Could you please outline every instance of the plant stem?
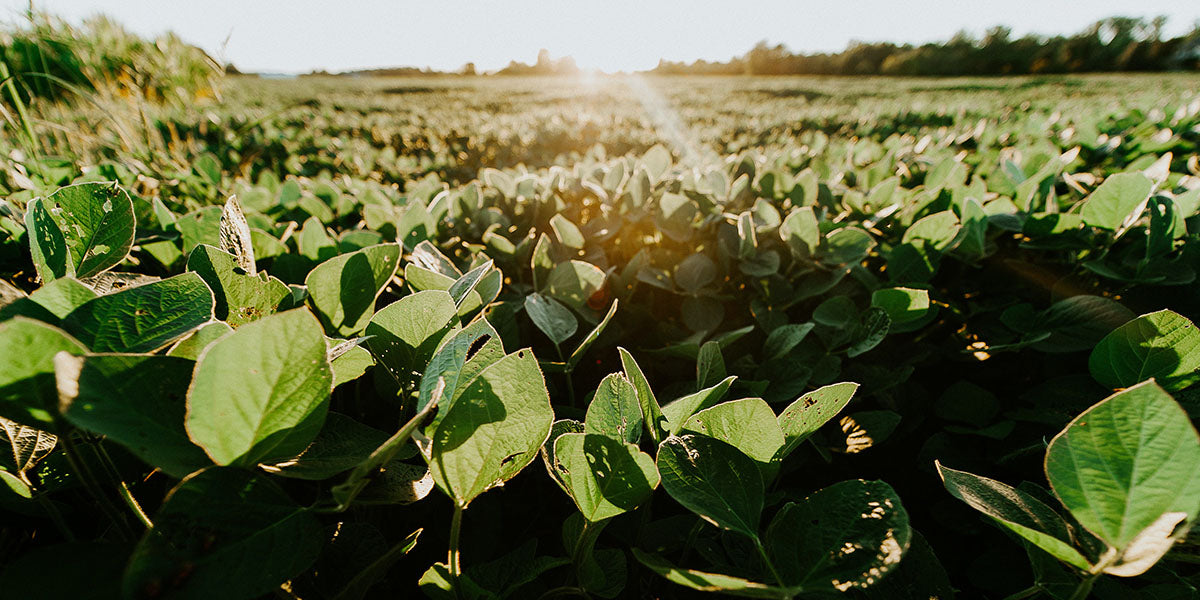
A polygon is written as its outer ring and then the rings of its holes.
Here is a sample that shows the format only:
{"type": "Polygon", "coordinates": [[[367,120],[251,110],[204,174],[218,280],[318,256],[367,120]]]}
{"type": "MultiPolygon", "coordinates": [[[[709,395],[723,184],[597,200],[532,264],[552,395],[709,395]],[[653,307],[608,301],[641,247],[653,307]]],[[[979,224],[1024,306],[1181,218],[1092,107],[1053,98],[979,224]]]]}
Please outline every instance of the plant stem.
{"type": "Polygon", "coordinates": [[[462,516],[464,510],[461,505],[455,504],[454,512],[451,523],[448,556],[447,562],[451,578],[451,583],[454,594],[456,598],[461,598],[460,585],[459,581],[461,574],[460,547],[459,549],[462,516]]]}
{"type": "Polygon", "coordinates": [[[555,343],[554,345],[560,361],[563,363],[564,367],[563,371],[566,384],[568,400],[571,407],[576,407],[576,401],[572,377],[572,369],[566,360],[559,344],[555,343]]]}
{"type": "Polygon", "coordinates": [[[127,484],[120,475],[119,471],[108,452],[97,439],[93,446],[96,453],[105,467],[112,481],[117,488],[122,499],[143,525],[148,529],[153,528],[153,523],[133,495],[127,484]]]}
{"type": "Polygon", "coordinates": [[[1034,596],[1041,592],[1041,587],[1037,584],[1035,584],[1025,589],[1006,597],[1004,600],[1023,600],[1034,596]]]}
{"type": "Polygon", "coordinates": [[[66,456],[73,469],[102,509],[117,528],[118,534],[122,540],[132,539],[132,535],[124,518],[107,497],[91,471],[82,460],[74,441],[71,440],[69,431],[60,437],[66,456]]]}
{"type": "MultiPolygon", "coordinates": [[[[778,585],[782,588],[787,587],[782,578],[770,559],[760,538],[755,535],[754,541],[759,554],[778,585]]],[[[785,599],[791,600],[792,596],[785,593],[785,599]]]]}
{"type": "Polygon", "coordinates": [[[1094,574],[1089,574],[1078,586],[1068,600],[1086,600],[1090,595],[1093,585],[1100,575],[1098,572],[1094,574]]]}

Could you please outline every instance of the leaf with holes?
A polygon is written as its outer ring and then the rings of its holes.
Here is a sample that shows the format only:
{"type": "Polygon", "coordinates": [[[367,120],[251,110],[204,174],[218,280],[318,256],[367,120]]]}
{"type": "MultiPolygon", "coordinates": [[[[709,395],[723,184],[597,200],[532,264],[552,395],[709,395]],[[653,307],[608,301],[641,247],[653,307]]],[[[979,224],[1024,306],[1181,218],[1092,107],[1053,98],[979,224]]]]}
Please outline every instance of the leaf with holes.
{"type": "Polygon", "coordinates": [[[185,273],[170,278],[125,289],[90,300],[71,312],[62,322],[62,328],[74,336],[94,352],[112,352],[135,353],[153,352],[181,338],[213,318],[214,300],[212,292],[197,273],[185,273]]]}
{"type": "Polygon", "coordinates": [[[583,433],[569,433],[559,437],[554,444],[554,464],[559,478],[587,521],[597,522],[632,510],[647,500],[659,482],[659,475],[653,458],[641,451],[634,445],[603,435],[583,433]]]}

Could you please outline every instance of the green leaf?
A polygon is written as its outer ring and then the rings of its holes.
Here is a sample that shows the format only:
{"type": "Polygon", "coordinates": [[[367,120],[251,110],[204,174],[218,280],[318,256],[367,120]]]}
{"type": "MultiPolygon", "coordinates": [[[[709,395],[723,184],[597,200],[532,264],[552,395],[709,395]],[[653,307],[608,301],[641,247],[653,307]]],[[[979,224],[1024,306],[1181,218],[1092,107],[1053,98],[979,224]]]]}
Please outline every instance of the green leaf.
{"type": "Polygon", "coordinates": [[[821,256],[823,262],[836,265],[855,264],[867,257],[876,244],[873,238],[866,231],[853,227],[845,227],[832,232],[826,236],[825,243],[821,256]]]}
{"type": "Polygon", "coordinates": [[[945,467],[934,462],[945,487],[952,495],[1060,560],[1085,571],[1091,567],[1090,563],[1074,546],[1071,533],[1065,520],[1058,513],[1035,497],[1001,482],[945,467]]]}
{"type": "Polygon", "coordinates": [[[560,214],[555,214],[551,218],[549,223],[560,243],[569,248],[580,250],[584,247],[585,240],[578,227],[564,216],[560,214]]]}
{"type": "Polygon", "coordinates": [[[808,590],[834,590],[843,592],[853,588],[866,588],[898,566],[910,543],[912,534],[907,514],[894,490],[886,483],[879,481],[850,480],[837,483],[812,494],[799,503],[786,503],[768,526],[765,543],[768,553],[784,584],[808,590]]]}
{"type": "Polygon", "coordinates": [[[1195,371],[1200,368],[1200,332],[1190,320],[1170,310],[1162,310],[1141,316],[1112,331],[1097,344],[1089,358],[1089,370],[1096,381],[1111,389],[1129,387],[1151,378],[1156,378],[1163,387],[1172,391],[1186,387],[1196,380],[1195,371]]]}
{"type": "Polygon", "coordinates": [[[25,224],[30,244],[31,257],[40,280],[46,283],[70,275],[73,268],[69,258],[64,235],[45,206],[42,198],[35,198],[28,203],[25,216],[25,224]]]}
{"type": "Polygon", "coordinates": [[[224,322],[214,321],[202,326],[186,337],[178,341],[168,350],[167,355],[176,357],[185,358],[195,361],[207,347],[228,333],[232,332],[232,328],[224,322]]]}
{"type": "Polygon", "coordinates": [[[555,300],[533,292],[524,299],[524,306],[526,311],[535,325],[557,346],[575,334],[578,326],[577,318],[570,310],[555,300]]]}
{"type": "Polygon", "coordinates": [[[236,263],[245,273],[252,276],[257,274],[257,269],[251,232],[247,221],[240,204],[235,196],[230,196],[224,205],[219,229],[220,244],[221,249],[229,253],[235,257],[236,263]]]}
{"type": "Polygon", "coordinates": [[[339,346],[346,345],[349,346],[338,352],[334,352],[338,347],[331,348],[329,355],[333,376],[333,387],[337,387],[350,381],[357,379],[366,373],[368,369],[376,364],[373,355],[359,344],[363,343],[363,338],[356,338],[352,340],[340,341],[339,346]]]}
{"type": "Polygon", "coordinates": [[[59,319],[66,317],[72,311],[88,301],[97,297],[96,292],[76,279],[69,277],[65,277],[48,283],[30,294],[28,299],[45,309],[59,319]]]}
{"type": "Polygon", "coordinates": [[[674,280],[677,286],[686,293],[694,294],[716,280],[718,273],[717,265],[709,258],[703,254],[696,253],[689,256],[676,265],[674,273],[674,280]]]}
{"type": "Polygon", "coordinates": [[[718,383],[728,375],[720,343],[716,341],[708,341],[701,346],[697,359],[697,388],[701,389],[718,383]]]}
{"type": "Polygon", "coordinates": [[[891,320],[886,311],[878,307],[871,307],[862,314],[860,323],[856,332],[856,340],[847,350],[847,356],[853,358],[869,351],[877,346],[886,336],[891,326],[891,320]]]}
{"type": "Polygon", "coordinates": [[[573,260],[559,264],[552,270],[542,291],[547,295],[560,301],[578,311],[589,312],[588,302],[590,298],[604,287],[606,275],[602,270],[592,264],[581,261],[573,260]]]}
{"type": "Polygon", "coordinates": [[[480,318],[452,335],[437,351],[426,367],[420,382],[420,392],[417,409],[422,411],[433,398],[433,393],[439,385],[444,385],[443,396],[436,416],[427,429],[431,429],[436,425],[466,388],[466,384],[473,380],[482,370],[504,358],[506,354],[499,335],[487,320],[480,318]]]}
{"type": "Polygon", "coordinates": [[[764,482],[755,461],[725,442],[704,436],[686,435],[680,437],[672,436],[663,441],[658,450],[657,464],[663,487],[671,497],[693,513],[721,528],[741,533],[752,539],[758,539],[758,529],[764,502],[764,482]]]}
{"type": "Polygon", "coordinates": [[[698,411],[713,405],[721,399],[735,380],[737,376],[730,376],[715,385],[680,398],[663,407],[662,412],[668,424],[668,434],[677,436],[689,418],[698,411]]]}
{"type": "Polygon", "coordinates": [[[318,265],[306,276],[305,283],[309,292],[309,300],[315,312],[330,335],[348,337],[362,331],[372,319],[377,298],[396,271],[400,256],[400,246],[396,244],[380,244],[335,257],[318,265]]]}
{"type": "Polygon", "coordinates": [[[821,236],[818,221],[811,206],[800,206],[792,210],[782,223],[779,230],[780,236],[790,249],[794,257],[799,259],[813,256],[819,247],[821,236]]]}
{"type": "Polygon", "coordinates": [[[618,300],[614,298],[609,310],[599,324],[597,324],[579,344],[569,358],[567,362],[569,368],[574,369],[582,359],[584,355],[599,337],[606,328],[616,313],[619,304],[618,300]]]}
{"type": "Polygon", "coordinates": [[[714,438],[726,442],[765,467],[774,461],[785,440],[775,415],[768,404],[760,398],[746,398],[722,403],[697,412],[686,422],[684,430],[714,438]]]}
{"type": "Polygon", "coordinates": [[[778,599],[792,598],[799,590],[777,587],[755,582],[742,578],[716,573],[709,573],[675,566],[656,554],[650,554],[633,547],[632,552],[635,558],[650,570],[672,582],[696,590],[706,592],[719,592],[726,595],[751,598],[778,599]]]}
{"type": "Polygon", "coordinates": [[[780,460],[789,454],[804,441],[843,409],[857,391],[859,384],[850,382],[843,382],[826,386],[804,394],[780,413],[777,420],[785,438],[785,444],[780,450],[780,460]]]}
{"type": "Polygon", "coordinates": [[[638,401],[641,407],[644,423],[652,441],[657,444],[667,437],[668,423],[643,372],[631,354],[623,348],[618,348],[625,376],[635,388],[638,401]]]}
{"type": "Polygon", "coordinates": [[[1127,221],[1138,218],[1144,209],[1154,186],[1153,182],[1142,173],[1120,173],[1108,176],[1098,188],[1083,201],[1080,213],[1085,223],[1091,226],[1109,230],[1123,229],[1127,221]]]}
{"type": "Polygon", "coordinates": [[[360,600],[365,597],[372,586],[387,575],[390,568],[401,558],[414,548],[423,529],[417,529],[395,545],[389,550],[381,555],[372,557],[372,562],[359,569],[333,600],[360,600]]]}
{"type": "Polygon", "coordinates": [[[61,326],[94,352],[118,352],[137,353],[152,352],[169,344],[213,319],[214,296],[200,277],[194,273],[185,273],[167,279],[127,288],[86,302],[63,319],[61,326]]]}
{"type": "Polygon", "coordinates": [[[632,510],[648,499],[660,480],[653,458],[639,450],[637,446],[605,435],[582,433],[563,434],[555,441],[554,459],[559,478],[585,518],[592,522],[600,521],[632,510]]]}
{"type": "Polygon", "coordinates": [[[436,484],[458,505],[464,508],[475,498],[487,490],[510,479],[534,459],[549,433],[554,418],[544,380],[533,353],[526,349],[511,354],[485,369],[471,382],[430,434],[432,440],[430,465],[436,484]]]}
{"type": "Polygon", "coordinates": [[[639,440],[643,424],[642,413],[634,386],[620,372],[606,376],[600,383],[586,411],[585,432],[607,436],[616,440],[636,444],[639,440]]]}
{"type": "Polygon", "coordinates": [[[1045,352],[1075,352],[1094,348],[1105,336],[1123,324],[1134,319],[1137,316],[1118,302],[1100,296],[1078,295],[1056,302],[1039,315],[1036,326],[1037,330],[1050,332],[1050,337],[1033,345],[1035,349],[1045,352]]]}
{"type": "Polygon", "coordinates": [[[40,201],[61,232],[68,255],[67,272],[63,274],[84,278],[106,271],[124,260],[132,245],[135,231],[135,221],[132,201],[127,193],[114,183],[82,183],[63,187],[40,201]]]}
{"type": "Polygon", "coordinates": [[[186,426],[189,436],[219,465],[249,466],[295,456],[305,449],[318,433],[324,420],[332,387],[332,375],[327,356],[327,346],[318,321],[305,309],[296,309],[267,317],[246,325],[219,340],[207,349],[196,364],[192,385],[188,392],[186,426]]]}
{"type": "Polygon", "coordinates": [[[55,360],[61,412],[64,418],[77,427],[101,435],[128,448],[136,456],[173,477],[180,478],[211,464],[203,450],[191,442],[184,427],[187,393],[194,365],[191,360],[167,356],[127,354],[105,354],[76,357],[61,353],[55,360]]]}
{"type": "Polygon", "coordinates": [[[911,244],[928,251],[933,251],[938,253],[949,252],[959,240],[961,225],[957,216],[952,211],[943,211],[926,216],[915,222],[905,231],[902,240],[902,244],[911,244]]]}
{"type": "Polygon", "coordinates": [[[235,256],[208,245],[202,244],[196,246],[188,257],[187,269],[199,275],[211,290],[215,300],[214,316],[235,328],[291,306],[291,293],[286,283],[265,273],[255,276],[242,271],[235,256]]]}
{"type": "Polygon", "coordinates": [[[1141,571],[1115,573],[1127,576],[1146,570],[1171,546],[1173,528],[1196,519],[1200,505],[1200,437],[1182,408],[1152,380],[1110,396],[1078,416],[1049,443],[1045,463],[1046,473],[1054,492],[1079,523],[1124,555],[1121,562],[1140,565],[1141,571]]]}
{"type": "Polygon", "coordinates": [[[457,312],[452,298],[446,291],[428,290],[406,296],[382,309],[373,316],[365,331],[369,339],[366,344],[382,366],[403,382],[413,378],[413,374],[422,371],[442,341],[458,323],[457,312]]]}
{"type": "Polygon", "coordinates": [[[905,323],[919,319],[927,313],[930,307],[929,294],[926,290],[897,287],[877,290],[872,294],[871,306],[883,309],[887,314],[893,324],[905,323]]]}
{"type": "Polygon", "coordinates": [[[167,595],[175,599],[208,599],[249,600],[265,594],[307,569],[316,559],[322,546],[321,524],[312,514],[298,506],[279,488],[264,478],[240,469],[209,468],[187,478],[174,488],[153,518],[155,526],[145,534],[135,549],[124,574],[123,589],[125,597],[142,597],[151,593],[167,595]]]}
{"type": "Polygon", "coordinates": [[[86,353],[86,348],[66,333],[50,325],[21,316],[0,323],[0,416],[27,425],[54,430],[58,401],[54,370],[54,356],[61,351],[77,355],[86,353]]]}
{"type": "Polygon", "coordinates": [[[270,466],[267,471],[286,477],[309,480],[324,480],[355,467],[367,459],[380,446],[389,439],[387,433],[361,423],[347,416],[330,411],[319,433],[309,446],[296,456],[270,466]]]}

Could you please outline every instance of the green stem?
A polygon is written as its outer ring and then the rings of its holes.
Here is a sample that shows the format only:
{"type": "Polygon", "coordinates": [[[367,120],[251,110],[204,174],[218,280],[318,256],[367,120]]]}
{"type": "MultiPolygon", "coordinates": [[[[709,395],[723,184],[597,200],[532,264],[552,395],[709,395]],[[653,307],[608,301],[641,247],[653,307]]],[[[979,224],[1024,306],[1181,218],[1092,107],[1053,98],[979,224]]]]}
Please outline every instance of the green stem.
{"type": "Polygon", "coordinates": [[[111,456],[97,438],[92,446],[97,456],[107,472],[111,481],[118,489],[119,494],[127,506],[147,529],[153,528],[153,523],[133,495],[127,484],[121,476],[111,456]]]}
{"type": "MultiPolygon", "coordinates": [[[[782,578],[770,559],[760,538],[755,535],[754,541],[759,554],[778,585],[782,588],[787,587],[782,578]]],[[[784,593],[786,600],[791,600],[791,594],[784,593]]]]}
{"type": "Polygon", "coordinates": [[[139,521],[148,529],[153,528],[153,523],[132,494],[125,481],[119,481],[118,488],[121,496],[125,503],[138,518],[139,521]]]}
{"type": "Polygon", "coordinates": [[[1004,600],[1023,600],[1034,596],[1042,591],[1040,585],[1035,584],[1027,588],[1015,593],[1005,598],[1004,600]]]}
{"type": "Polygon", "coordinates": [[[564,366],[563,372],[567,390],[567,394],[570,406],[575,407],[576,401],[572,377],[572,369],[566,360],[559,344],[555,343],[554,345],[560,361],[564,366]]]}
{"type": "Polygon", "coordinates": [[[461,524],[464,508],[456,503],[451,523],[448,556],[447,562],[451,578],[451,583],[454,594],[456,598],[462,598],[460,587],[461,568],[460,553],[460,538],[461,524]]]}
{"type": "Polygon", "coordinates": [[[1100,577],[1100,573],[1093,574],[1089,574],[1078,586],[1068,600],[1086,600],[1089,596],[1096,580],[1100,577]]]}
{"type": "Polygon", "coordinates": [[[119,537],[123,540],[132,539],[132,535],[124,518],[104,493],[90,468],[83,461],[69,432],[59,437],[64,449],[67,458],[72,467],[102,510],[109,518],[117,529],[119,537]]]}

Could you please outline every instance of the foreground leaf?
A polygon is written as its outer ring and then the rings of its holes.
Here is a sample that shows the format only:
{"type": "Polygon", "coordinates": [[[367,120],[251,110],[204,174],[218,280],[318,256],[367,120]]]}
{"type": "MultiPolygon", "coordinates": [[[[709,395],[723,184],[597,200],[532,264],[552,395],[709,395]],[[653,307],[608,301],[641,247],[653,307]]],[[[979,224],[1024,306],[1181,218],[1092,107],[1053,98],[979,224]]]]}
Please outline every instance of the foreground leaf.
{"type": "Polygon", "coordinates": [[[77,355],[86,353],[86,348],[66,333],[50,325],[22,317],[17,317],[0,323],[0,416],[26,425],[53,429],[57,413],[57,391],[54,372],[54,356],[61,351],[77,355]]]}
{"type": "Polygon", "coordinates": [[[173,477],[181,478],[211,463],[202,449],[191,442],[184,427],[187,394],[194,363],[187,359],[165,356],[122,354],[106,354],[74,357],[64,353],[56,357],[57,379],[62,415],[73,425],[100,435],[124,446],[147,463],[162,470],[173,477]]]}
{"type": "Polygon", "coordinates": [[[305,282],[309,292],[309,300],[329,335],[345,337],[351,336],[363,330],[372,319],[377,298],[397,270],[401,247],[397,244],[380,244],[329,259],[316,266],[306,277],[305,282]]]}
{"type": "Polygon", "coordinates": [[[485,369],[472,381],[430,434],[432,440],[430,465],[436,484],[460,506],[466,508],[472,500],[485,491],[510,479],[534,459],[549,433],[554,418],[544,380],[533,353],[526,349],[511,354],[485,369]]]}
{"type": "Polygon", "coordinates": [[[1110,396],[1076,418],[1051,441],[1046,456],[1046,473],[1054,492],[1080,524],[1123,554],[1137,541],[1142,545],[1157,543],[1158,557],[1171,546],[1173,531],[1179,524],[1194,521],[1200,509],[1200,437],[1182,407],[1151,380],[1110,396]],[[1145,539],[1147,533],[1158,540],[1145,539]]]}
{"type": "Polygon", "coordinates": [[[153,519],[155,525],[139,542],[125,571],[123,587],[125,597],[161,596],[176,599],[207,600],[213,598],[247,600],[267,593],[309,567],[317,557],[322,544],[320,523],[306,510],[298,506],[279,488],[263,477],[239,469],[209,468],[187,478],[171,491],[153,519]]]}
{"type": "Polygon", "coordinates": [[[1190,320],[1170,310],[1163,310],[1141,316],[1112,331],[1097,344],[1089,358],[1089,370],[1097,381],[1111,389],[1131,386],[1155,377],[1166,390],[1174,390],[1186,387],[1195,380],[1194,374],[1200,367],[1200,332],[1190,320]]]}
{"type": "Polygon", "coordinates": [[[214,301],[213,293],[196,273],[185,273],[163,280],[128,288],[90,300],[71,312],[62,322],[62,327],[94,352],[112,352],[135,353],[154,352],[213,319],[214,301]]]}
{"type": "Polygon", "coordinates": [[[198,362],[188,397],[186,424],[188,434],[217,464],[249,466],[272,459],[283,459],[297,455],[314,439],[324,420],[332,387],[332,375],[328,360],[326,343],[319,322],[305,309],[297,309],[267,317],[243,326],[210,346],[198,362]]]}
{"type": "Polygon", "coordinates": [[[736,531],[756,540],[764,501],[764,486],[761,474],[753,460],[727,443],[703,436],[685,435],[681,437],[668,437],[659,447],[657,461],[663,487],[672,498],[697,515],[719,527],[736,531]]]}
{"type": "Polygon", "coordinates": [[[766,542],[768,553],[786,585],[799,587],[805,590],[835,590],[843,592],[852,588],[867,588],[898,566],[910,543],[912,534],[907,514],[894,490],[882,481],[848,480],[838,483],[814,493],[799,503],[788,503],[778,512],[768,528],[766,542]]]}
{"type": "Polygon", "coordinates": [[[563,434],[555,441],[554,458],[557,474],[585,519],[596,522],[630,511],[648,499],[659,482],[659,475],[653,458],[641,451],[634,445],[602,435],[582,433],[563,434]]]}

